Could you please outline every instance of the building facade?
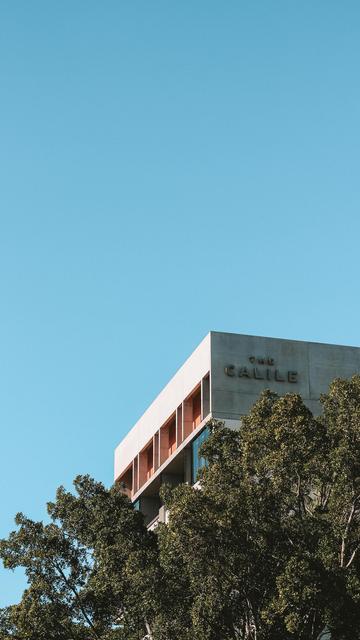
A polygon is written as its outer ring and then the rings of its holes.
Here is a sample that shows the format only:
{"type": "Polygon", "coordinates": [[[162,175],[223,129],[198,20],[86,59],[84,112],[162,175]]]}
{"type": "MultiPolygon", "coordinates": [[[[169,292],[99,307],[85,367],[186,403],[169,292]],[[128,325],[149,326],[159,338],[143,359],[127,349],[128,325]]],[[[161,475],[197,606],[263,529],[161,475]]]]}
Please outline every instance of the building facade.
{"type": "Polygon", "coordinates": [[[336,377],[349,377],[360,372],[360,348],[217,332],[210,332],[181,367],[125,437],[115,450],[115,480],[134,503],[144,514],[149,528],[156,526],[157,522],[166,518],[159,496],[160,487],[164,483],[175,485],[184,482],[195,484],[198,470],[203,462],[199,455],[199,447],[207,435],[206,424],[210,418],[222,420],[232,428],[240,427],[241,416],[247,413],[263,389],[270,389],[282,395],[289,392],[300,393],[305,402],[314,413],[320,412],[319,395],[327,391],[329,383],[336,377]]]}

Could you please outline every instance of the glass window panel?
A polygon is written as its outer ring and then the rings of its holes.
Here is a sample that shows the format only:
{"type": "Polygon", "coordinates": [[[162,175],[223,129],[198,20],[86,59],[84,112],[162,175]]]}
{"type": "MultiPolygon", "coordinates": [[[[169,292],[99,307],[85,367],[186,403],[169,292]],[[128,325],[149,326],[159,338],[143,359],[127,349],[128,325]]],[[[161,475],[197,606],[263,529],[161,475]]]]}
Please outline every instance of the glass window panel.
{"type": "Polygon", "coordinates": [[[197,481],[198,471],[206,465],[206,461],[204,457],[200,456],[199,450],[203,442],[208,438],[209,434],[209,428],[207,427],[196,437],[192,443],[192,482],[193,484],[197,481]]]}

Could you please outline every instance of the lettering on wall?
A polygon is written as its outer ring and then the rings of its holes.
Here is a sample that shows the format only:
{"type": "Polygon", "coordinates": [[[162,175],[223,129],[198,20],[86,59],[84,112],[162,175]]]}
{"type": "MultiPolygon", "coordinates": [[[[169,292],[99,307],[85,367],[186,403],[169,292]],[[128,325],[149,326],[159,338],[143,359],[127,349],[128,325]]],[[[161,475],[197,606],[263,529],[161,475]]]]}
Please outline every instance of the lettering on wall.
{"type": "Polygon", "coordinates": [[[294,370],[285,369],[276,365],[274,358],[270,357],[256,357],[252,355],[248,357],[249,364],[239,366],[232,364],[228,364],[224,369],[226,375],[230,377],[235,377],[247,379],[271,381],[281,382],[296,383],[298,382],[298,372],[294,370]]]}

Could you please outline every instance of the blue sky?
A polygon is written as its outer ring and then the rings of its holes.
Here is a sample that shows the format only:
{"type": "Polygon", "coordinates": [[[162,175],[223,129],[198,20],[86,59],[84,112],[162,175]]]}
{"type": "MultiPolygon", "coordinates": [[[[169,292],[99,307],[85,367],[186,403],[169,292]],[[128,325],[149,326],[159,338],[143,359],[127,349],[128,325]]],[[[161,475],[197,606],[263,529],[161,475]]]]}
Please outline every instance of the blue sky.
{"type": "MultiPolygon", "coordinates": [[[[75,474],[89,473],[109,485],[112,480],[114,447],[209,329],[318,341],[360,345],[359,313],[360,149],[360,6],[358,2],[220,1],[209,0],[136,2],[68,0],[62,2],[5,0],[0,5],[0,422],[1,426],[0,505],[0,537],[8,536],[17,510],[37,519],[45,518],[45,505],[60,484],[70,487],[75,474]]],[[[0,571],[0,607],[17,600],[24,584],[22,575],[0,571]]]]}

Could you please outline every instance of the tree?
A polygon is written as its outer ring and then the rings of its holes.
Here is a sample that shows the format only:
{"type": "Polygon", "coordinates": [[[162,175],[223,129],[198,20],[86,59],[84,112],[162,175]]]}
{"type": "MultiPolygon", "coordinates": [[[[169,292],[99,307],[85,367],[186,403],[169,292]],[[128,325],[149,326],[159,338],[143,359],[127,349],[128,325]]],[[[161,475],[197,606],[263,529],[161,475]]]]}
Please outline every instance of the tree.
{"type": "Polygon", "coordinates": [[[19,513],[17,520],[18,529],[0,544],[0,555],[8,568],[25,567],[29,585],[20,603],[0,612],[0,638],[19,640],[133,640],[146,637],[157,640],[316,640],[327,625],[333,640],[360,640],[360,375],[348,380],[335,380],[321,400],[323,412],[315,417],[296,393],[280,397],[266,390],[243,421],[237,432],[214,420],[208,424],[211,434],[200,450],[208,464],[200,473],[200,491],[186,485],[162,488],[162,500],[170,512],[169,524],[159,526],[155,533],[147,531],[142,516],[116,486],[108,490],[88,477],[78,477],[75,482],[76,495],[59,488],[55,502],[48,505],[50,525],[32,522],[19,513]]]}
{"type": "Polygon", "coordinates": [[[171,513],[169,525],[159,530],[160,546],[166,543],[171,552],[167,557],[168,564],[182,564],[191,595],[190,616],[195,640],[235,639],[248,640],[315,640],[327,624],[333,640],[356,640],[360,633],[360,376],[355,376],[350,380],[335,380],[322,400],[323,414],[315,418],[297,394],[281,397],[266,391],[243,420],[240,431],[231,431],[214,422],[210,425],[213,434],[203,446],[202,454],[208,459],[208,467],[202,472],[200,492],[181,485],[171,492],[164,492],[164,498],[171,513]]]}
{"type": "Polygon", "coordinates": [[[1,542],[0,551],[5,567],[12,569],[21,566],[25,568],[29,585],[19,604],[3,610],[0,616],[0,638],[12,638],[20,640],[69,640],[138,639],[151,631],[147,618],[153,618],[156,607],[155,594],[152,588],[158,572],[156,538],[145,528],[142,516],[116,486],[107,491],[103,485],[86,476],[75,479],[76,496],[62,489],[58,490],[55,502],[47,504],[51,523],[46,525],[31,521],[21,514],[16,515],[17,531],[1,542]]]}

